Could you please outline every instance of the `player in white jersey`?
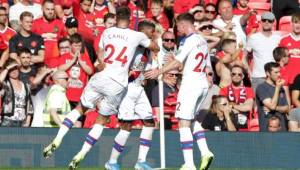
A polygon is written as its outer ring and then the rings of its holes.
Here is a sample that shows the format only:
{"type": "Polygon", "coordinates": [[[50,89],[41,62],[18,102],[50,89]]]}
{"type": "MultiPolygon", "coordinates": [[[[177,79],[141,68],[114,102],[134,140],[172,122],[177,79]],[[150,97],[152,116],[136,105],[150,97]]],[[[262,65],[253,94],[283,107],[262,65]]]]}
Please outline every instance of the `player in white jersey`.
{"type": "MultiPolygon", "coordinates": [[[[150,70],[152,61],[149,50],[143,47],[139,46],[136,51],[134,60],[130,68],[130,74],[128,88],[127,92],[120,105],[118,117],[121,128],[119,132],[116,136],[114,142],[113,147],[109,161],[105,165],[106,170],[119,170],[120,168],[117,162],[118,158],[124,149],[126,142],[130,135],[133,121],[139,119],[143,120],[144,125],[140,137],[140,143],[138,160],[135,166],[135,170],[152,170],[151,166],[146,162],[146,157],[148,152],[151,145],[152,135],[154,130],[155,124],[152,115],[152,108],[142,85],[144,78],[143,74],[145,70],[150,70]]],[[[155,25],[151,22],[145,20],[138,23],[138,30],[146,34],[151,39],[155,30],[155,25]]]]}
{"type": "MultiPolygon", "coordinates": [[[[205,72],[204,73],[205,67],[209,61],[208,56],[208,47],[207,43],[202,36],[195,34],[194,19],[192,15],[187,13],[178,15],[177,20],[177,28],[179,35],[184,36],[180,43],[179,48],[174,60],[165,66],[158,70],[152,70],[144,74],[146,78],[156,78],[158,75],[171,70],[171,69],[178,68],[183,64],[184,65],[181,85],[178,94],[176,111],[175,115],[179,120],[179,128],[181,147],[183,153],[185,164],[180,168],[183,170],[196,170],[193,158],[193,136],[190,127],[193,119],[198,110],[200,105],[206,97],[208,90],[208,84],[205,72]]],[[[202,157],[200,170],[207,170],[214,157],[207,147],[204,131],[199,122],[194,122],[194,137],[196,138],[202,157]]]]}
{"type": "Polygon", "coordinates": [[[126,7],[120,7],[117,12],[117,27],[113,27],[108,29],[103,32],[99,45],[98,59],[100,64],[105,62],[105,67],[103,71],[99,72],[92,76],[84,90],[80,100],[80,104],[67,115],[63,122],[63,124],[60,128],[57,135],[51,144],[44,149],[43,153],[46,158],[52,155],[54,151],[58,148],[62,140],[65,135],[73,125],[80,115],[84,114],[89,108],[95,108],[96,102],[100,101],[99,115],[95,124],[88,134],[84,144],[80,152],[74,157],[69,166],[69,169],[76,169],[87,153],[96,142],[101,135],[104,125],[108,122],[110,114],[116,114],[119,105],[126,92],[128,81],[128,76],[129,66],[133,58],[136,48],[140,45],[155,51],[159,50],[158,45],[150,40],[145,34],[128,29],[130,14],[130,10],[126,7]]]}

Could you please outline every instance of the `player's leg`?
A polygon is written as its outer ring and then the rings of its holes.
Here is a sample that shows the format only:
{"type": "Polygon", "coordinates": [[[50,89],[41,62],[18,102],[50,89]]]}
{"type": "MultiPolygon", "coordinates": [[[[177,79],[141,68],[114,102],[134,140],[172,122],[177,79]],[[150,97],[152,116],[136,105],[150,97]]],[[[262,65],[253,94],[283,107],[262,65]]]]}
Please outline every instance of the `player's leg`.
{"type": "MultiPolygon", "coordinates": [[[[104,125],[108,122],[109,118],[110,115],[115,114],[117,113],[117,109],[119,104],[124,96],[126,92],[126,88],[125,88],[119,84],[112,80],[107,78],[102,82],[98,82],[99,84],[103,83],[101,86],[99,95],[103,97],[100,102],[99,113],[99,115],[94,126],[93,127],[89,132],[83,145],[81,150],[75,156],[72,160],[68,167],[71,169],[76,169],[78,166],[80,161],[84,159],[85,156],[90,150],[100,137],[104,128],[104,125]]],[[[95,100],[94,103],[96,102],[95,100]]]]}
{"type": "Polygon", "coordinates": [[[179,119],[179,131],[181,147],[183,154],[185,164],[181,167],[181,170],[192,170],[196,169],[194,164],[193,153],[193,136],[191,130],[191,120],[193,120],[194,116],[193,112],[196,101],[193,96],[194,95],[193,91],[186,88],[182,85],[180,89],[178,94],[176,110],[175,117],[179,119]]]}
{"type": "Polygon", "coordinates": [[[79,103],[75,109],[68,113],[63,121],[62,125],[61,125],[57,134],[53,141],[46,147],[44,148],[43,152],[43,156],[46,158],[48,158],[53,155],[54,151],[59,147],[64,137],[68,132],[71,127],[72,129],[72,127],[79,117],[84,114],[87,109],[87,108],[84,107],[79,103]]]}
{"type": "Polygon", "coordinates": [[[108,170],[117,170],[120,168],[118,163],[118,159],[121,154],[123,151],[126,143],[128,139],[131,132],[132,122],[133,121],[125,121],[121,120],[119,121],[120,125],[120,129],[119,133],[115,137],[113,146],[109,161],[105,164],[105,168],[108,170]]]}
{"type": "MultiPolygon", "coordinates": [[[[214,157],[213,153],[208,148],[205,136],[205,131],[202,127],[200,122],[196,121],[194,123],[194,127],[193,134],[197,142],[199,149],[201,153],[201,161],[200,170],[204,170],[208,169],[214,157]]],[[[207,88],[202,88],[202,90],[203,91],[199,91],[199,97],[195,106],[195,112],[197,112],[205,98],[206,98],[208,90],[207,88]]],[[[200,90],[201,90],[201,87],[197,89],[200,90]]]]}
{"type": "Polygon", "coordinates": [[[135,166],[135,170],[148,170],[152,169],[150,165],[148,164],[146,160],[148,152],[151,146],[153,132],[155,127],[155,124],[153,119],[152,108],[144,90],[144,88],[140,86],[140,93],[136,103],[135,112],[138,117],[136,118],[141,119],[142,119],[144,125],[141,132],[140,137],[140,144],[139,149],[138,160],[135,166]]]}

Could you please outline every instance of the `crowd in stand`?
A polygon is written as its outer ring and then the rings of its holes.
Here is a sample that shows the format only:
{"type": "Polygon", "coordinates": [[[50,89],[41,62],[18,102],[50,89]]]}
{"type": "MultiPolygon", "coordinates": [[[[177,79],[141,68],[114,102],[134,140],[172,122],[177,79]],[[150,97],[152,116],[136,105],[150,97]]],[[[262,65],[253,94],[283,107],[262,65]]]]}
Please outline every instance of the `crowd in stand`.
{"type": "MultiPolygon", "coordinates": [[[[210,85],[207,97],[202,105],[196,118],[202,122],[203,128],[214,131],[300,131],[300,14],[295,7],[289,9],[291,16],[291,31],[277,30],[280,16],[285,12],[278,13],[276,8],[275,15],[270,11],[259,12],[248,6],[249,0],[239,0],[235,1],[225,0],[96,0],[18,0],[13,1],[7,0],[1,0],[0,13],[0,64],[1,126],[18,127],[56,127],[61,125],[65,115],[78,104],[82,92],[89,79],[94,73],[103,69],[103,65],[97,64],[98,46],[103,30],[115,26],[116,22],[115,10],[121,6],[128,6],[131,11],[131,18],[130,29],[137,30],[138,23],[143,20],[148,20],[155,23],[155,40],[160,46],[159,54],[152,54],[153,61],[152,68],[158,67],[173,60],[178,46],[183,37],[177,36],[177,32],[174,26],[176,22],[174,18],[180,13],[189,12],[194,16],[196,33],[201,35],[207,40],[210,52],[210,63],[204,71],[210,85]]],[[[173,70],[163,75],[163,89],[165,128],[175,130],[179,127],[175,115],[177,94],[180,84],[182,70],[173,70]]],[[[157,80],[145,80],[144,86],[158,125],[159,121],[159,90],[157,80]]],[[[89,110],[85,116],[79,118],[74,126],[90,128],[99,114],[94,110],[89,110]]],[[[118,128],[117,116],[111,116],[108,128],[118,128]]],[[[134,125],[137,129],[142,126],[141,122],[136,121],[134,125]]],[[[114,50],[110,48],[104,50],[114,50]]]]}

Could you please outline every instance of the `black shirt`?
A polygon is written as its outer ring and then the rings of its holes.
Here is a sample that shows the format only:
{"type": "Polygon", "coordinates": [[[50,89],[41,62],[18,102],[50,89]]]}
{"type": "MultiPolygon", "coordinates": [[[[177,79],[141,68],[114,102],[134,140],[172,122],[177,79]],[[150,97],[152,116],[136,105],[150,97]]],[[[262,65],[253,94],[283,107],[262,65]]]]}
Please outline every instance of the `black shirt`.
{"type": "Polygon", "coordinates": [[[17,53],[18,48],[24,47],[29,49],[30,50],[32,55],[38,55],[38,51],[40,50],[44,50],[44,41],[42,37],[41,36],[34,33],[30,33],[32,34],[28,37],[25,37],[23,36],[19,33],[16,34],[16,35],[12,37],[9,41],[9,52],[12,53],[17,53]]]}

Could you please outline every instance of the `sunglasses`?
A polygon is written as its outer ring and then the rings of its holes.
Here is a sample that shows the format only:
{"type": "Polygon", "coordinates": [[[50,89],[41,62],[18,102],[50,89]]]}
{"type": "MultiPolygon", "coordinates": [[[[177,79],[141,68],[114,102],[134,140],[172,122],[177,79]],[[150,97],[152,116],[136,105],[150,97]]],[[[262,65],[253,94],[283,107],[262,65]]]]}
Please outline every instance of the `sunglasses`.
{"type": "Polygon", "coordinates": [[[212,72],[208,72],[207,75],[208,76],[213,76],[213,73],[212,72]]]}
{"type": "Polygon", "coordinates": [[[205,13],[214,14],[217,12],[215,11],[213,11],[205,10],[205,13]]]}
{"type": "Polygon", "coordinates": [[[227,102],[225,103],[220,103],[220,105],[226,106],[230,103],[227,102]]]}
{"type": "Polygon", "coordinates": [[[60,79],[67,80],[69,78],[67,77],[59,77],[61,78],[57,78],[60,79]]]}
{"type": "Polygon", "coordinates": [[[237,76],[242,77],[244,75],[241,73],[231,73],[232,76],[237,76]]]}
{"type": "Polygon", "coordinates": [[[197,10],[192,14],[195,14],[199,12],[201,13],[205,12],[202,10],[197,10]]]}
{"type": "Polygon", "coordinates": [[[267,22],[270,23],[274,23],[274,20],[264,19],[260,20],[265,23],[267,22]]]}
{"type": "Polygon", "coordinates": [[[202,26],[200,29],[202,32],[202,30],[206,30],[209,29],[209,30],[213,29],[213,26],[211,25],[204,25],[206,26],[202,26]]]}
{"type": "Polygon", "coordinates": [[[179,77],[181,75],[177,73],[176,74],[174,73],[166,73],[171,77],[179,77]]]}
{"type": "Polygon", "coordinates": [[[162,40],[165,42],[175,42],[175,39],[170,39],[166,38],[162,40]]]}

